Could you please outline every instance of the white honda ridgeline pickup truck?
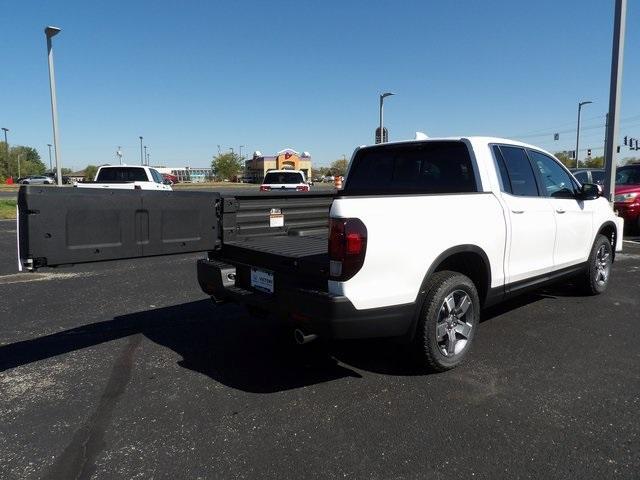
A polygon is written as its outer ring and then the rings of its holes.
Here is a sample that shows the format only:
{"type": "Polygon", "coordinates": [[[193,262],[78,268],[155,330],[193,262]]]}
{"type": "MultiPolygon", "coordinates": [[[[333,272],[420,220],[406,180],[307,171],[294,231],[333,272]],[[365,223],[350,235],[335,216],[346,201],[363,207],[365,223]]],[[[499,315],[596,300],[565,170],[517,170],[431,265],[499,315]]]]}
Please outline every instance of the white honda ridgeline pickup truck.
{"type": "Polygon", "coordinates": [[[615,252],[621,250],[623,225],[595,184],[580,184],[558,160],[548,153],[533,146],[499,138],[469,137],[400,142],[357,148],[349,165],[344,189],[336,193],[255,194],[229,197],[212,192],[99,191],[22,187],[19,196],[20,263],[30,270],[45,266],[208,250],[208,256],[196,265],[201,288],[217,302],[232,301],[248,306],[253,312],[273,312],[290,323],[300,344],[318,337],[336,338],[401,337],[412,344],[420,363],[437,372],[457,366],[467,355],[477,330],[481,309],[515,294],[567,277],[574,279],[587,295],[603,293],[608,284],[615,252]]]}

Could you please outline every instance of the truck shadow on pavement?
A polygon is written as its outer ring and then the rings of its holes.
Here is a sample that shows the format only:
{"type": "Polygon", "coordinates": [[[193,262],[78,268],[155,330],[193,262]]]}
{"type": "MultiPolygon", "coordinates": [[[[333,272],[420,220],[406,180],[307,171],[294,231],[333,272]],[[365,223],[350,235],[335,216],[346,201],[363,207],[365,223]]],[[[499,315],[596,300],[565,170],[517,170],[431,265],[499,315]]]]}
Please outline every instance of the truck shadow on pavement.
{"type": "MultiPolygon", "coordinates": [[[[302,346],[295,345],[291,333],[283,328],[276,319],[251,317],[240,307],[233,305],[214,307],[208,299],[119,316],[109,321],[97,322],[26,341],[0,346],[0,372],[88,347],[139,334],[158,344],[171,349],[181,356],[179,366],[201,373],[227,386],[249,392],[264,393],[283,391],[349,377],[361,378],[360,374],[352,368],[389,375],[425,375],[424,371],[413,363],[407,345],[393,340],[385,339],[344,341],[330,343],[316,342],[302,346]]],[[[562,285],[539,293],[520,296],[483,312],[481,323],[543,299],[552,299],[558,296],[575,296],[579,294],[571,285],[562,285]]]]}
{"type": "Polygon", "coordinates": [[[0,372],[107,342],[139,334],[158,344],[171,349],[182,356],[180,366],[206,375],[227,386],[249,392],[264,393],[287,390],[347,377],[361,377],[358,373],[340,364],[321,348],[308,345],[313,348],[301,348],[293,343],[293,335],[285,335],[274,320],[250,317],[242,308],[232,305],[215,308],[209,299],[115,317],[111,320],[89,324],[21,342],[0,346],[0,372]]]}

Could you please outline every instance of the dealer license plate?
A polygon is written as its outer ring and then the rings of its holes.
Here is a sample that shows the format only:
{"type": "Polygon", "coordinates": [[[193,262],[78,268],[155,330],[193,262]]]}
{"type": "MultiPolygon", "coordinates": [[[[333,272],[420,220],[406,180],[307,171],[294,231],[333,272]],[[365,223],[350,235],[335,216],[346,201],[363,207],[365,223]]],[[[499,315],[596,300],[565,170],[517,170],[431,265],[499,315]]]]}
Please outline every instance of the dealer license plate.
{"type": "Polygon", "coordinates": [[[274,280],[273,273],[253,268],[251,270],[251,286],[256,289],[268,293],[273,293],[274,289],[274,280]]]}

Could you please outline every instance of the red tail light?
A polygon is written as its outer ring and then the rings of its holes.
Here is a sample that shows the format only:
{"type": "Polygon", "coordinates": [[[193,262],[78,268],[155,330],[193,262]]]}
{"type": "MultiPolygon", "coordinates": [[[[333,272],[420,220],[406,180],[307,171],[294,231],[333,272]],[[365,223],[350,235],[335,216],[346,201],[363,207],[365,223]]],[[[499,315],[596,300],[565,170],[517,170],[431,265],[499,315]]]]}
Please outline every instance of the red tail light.
{"type": "Polygon", "coordinates": [[[365,257],[367,241],[367,230],[362,221],[356,218],[332,218],[330,221],[329,244],[330,278],[334,280],[346,281],[354,276],[362,267],[365,257]]]}
{"type": "Polygon", "coordinates": [[[261,185],[260,187],[260,191],[271,191],[271,187],[266,185],[261,185]]]}
{"type": "Polygon", "coordinates": [[[296,191],[304,192],[308,192],[309,190],[309,186],[305,185],[301,185],[303,186],[298,186],[296,187],[296,191]]]}

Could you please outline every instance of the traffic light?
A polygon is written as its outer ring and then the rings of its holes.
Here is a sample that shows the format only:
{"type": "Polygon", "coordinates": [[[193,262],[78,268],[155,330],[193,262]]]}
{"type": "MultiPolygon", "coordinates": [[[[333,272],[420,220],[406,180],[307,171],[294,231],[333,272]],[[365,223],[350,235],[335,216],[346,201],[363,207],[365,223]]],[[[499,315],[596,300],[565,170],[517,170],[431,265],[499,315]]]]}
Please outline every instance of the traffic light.
{"type": "Polygon", "coordinates": [[[628,144],[628,138],[626,135],[624,138],[624,145],[627,146],[628,144]]]}
{"type": "Polygon", "coordinates": [[[592,153],[592,151],[590,147],[587,151],[587,156],[591,157],[592,153]]]}
{"type": "Polygon", "coordinates": [[[635,142],[635,150],[638,150],[639,148],[638,143],[638,139],[636,139],[635,142]]]}
{"type": "Polygon", "coordinates": [[[633,146],[634,140],[635,139],[631,138],[629,140],[629,149],[632,150],[633,150],[633,146]]]}

